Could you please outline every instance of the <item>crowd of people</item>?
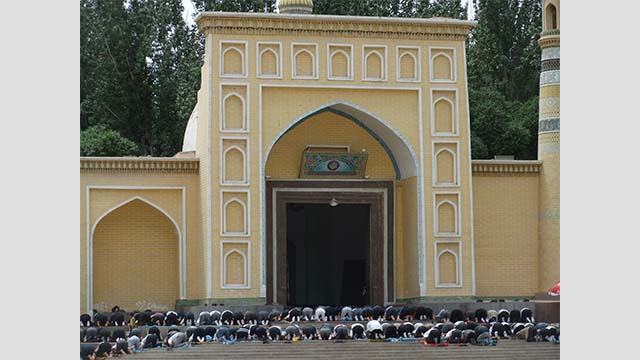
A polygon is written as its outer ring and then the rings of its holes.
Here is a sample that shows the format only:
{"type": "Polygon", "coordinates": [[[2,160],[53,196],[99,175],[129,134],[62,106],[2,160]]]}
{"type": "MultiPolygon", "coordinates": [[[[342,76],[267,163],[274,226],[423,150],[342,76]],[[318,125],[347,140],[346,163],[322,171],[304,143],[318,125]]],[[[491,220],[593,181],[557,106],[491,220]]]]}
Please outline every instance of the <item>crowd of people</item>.
{"type": "Polygon", "coordinates": [[[519,310],[492,310],[480,309],[466,313],[458,309],[441,309],[436,315],[431,308],[420,306],[378,306],[352,307],[319,306],[314,309],[310,307],[295,307],[279,311],[236,311],[224,310],[202,311],[196,316],[191,312],[155,312],[150,310],[128,314],[115,307],[110,316],[94,311],[93,316],[83,313],[80,317],[81,359],[99,359],[158,348],[174,349],[207,342],[231,343],[251,340],[264,341],[337,340],[420,341],[434,346],[456,344],[495,345],[497,340],[513,337],[531,342],[546,341],[559,343],[560,333],[559,325],[536,322],[532,311],[526,307],[519,310]],[[161,336],[160,325],[169,327],[165,337],[161,336]],[[321,322],[319,329],[314,323],[321,322]],[[112,326],[118,327],[111,331],[112,326]]]}

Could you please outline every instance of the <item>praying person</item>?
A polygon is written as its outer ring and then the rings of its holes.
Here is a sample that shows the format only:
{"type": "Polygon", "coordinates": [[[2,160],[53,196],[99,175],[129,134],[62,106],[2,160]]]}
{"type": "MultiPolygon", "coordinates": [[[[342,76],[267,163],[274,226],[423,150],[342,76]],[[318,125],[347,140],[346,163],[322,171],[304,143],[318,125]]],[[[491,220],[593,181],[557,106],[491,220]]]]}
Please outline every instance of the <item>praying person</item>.
{"type": "Polygon", "coordinates": [[[165,344],[168,348],[168,349],[181,348],[189,346],[189,338],[188,340],[187,335],[185,332],[177,331],[172,335],[167,337],[165,344]]]}

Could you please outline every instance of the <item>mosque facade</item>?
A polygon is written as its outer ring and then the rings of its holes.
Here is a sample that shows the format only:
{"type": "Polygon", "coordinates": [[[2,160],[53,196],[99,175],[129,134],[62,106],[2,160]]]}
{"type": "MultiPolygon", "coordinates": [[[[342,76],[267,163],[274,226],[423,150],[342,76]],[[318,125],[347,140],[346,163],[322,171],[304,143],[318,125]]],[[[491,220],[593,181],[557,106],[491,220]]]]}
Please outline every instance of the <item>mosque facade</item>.
{"type": "Polygon", "coordinates": [[[471,160],[465,41],[476,22],[443,18],[418,19],[311,15],[311,0],[283,0],[278,14],[209,12],[199,14],[195,20],[206,41],[198,101],[186,128],[182,152],[170,157],[80,158],[80,312],[118,307],[128,310],[207,304],[280,305],[314,303],[386,304],[446,300],[472,301],[485,298],[532,298],[547,291],[560,278],[559,192],[559,0],[543,0],[542,60],[538,160],[471,160]]]}

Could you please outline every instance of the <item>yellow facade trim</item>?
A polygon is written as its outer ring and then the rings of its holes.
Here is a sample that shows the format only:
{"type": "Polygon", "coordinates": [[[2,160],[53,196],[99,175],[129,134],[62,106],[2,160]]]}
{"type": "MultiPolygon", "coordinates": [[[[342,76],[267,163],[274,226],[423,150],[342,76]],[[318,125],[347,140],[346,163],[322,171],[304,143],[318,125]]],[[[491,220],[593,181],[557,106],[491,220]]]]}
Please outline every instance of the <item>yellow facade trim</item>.
{"type": "Polygon", "coordinates": [[[97,158],[93,157],[80,157],[80,172],[105,172],[132,171],[155,172],[186,173],[199,173],[199,158],[154,158],[150,157],[146,158],[106,157],[97,158]]]}
{"type": "Polygon", "coordinates": [[[558,35],[552,35],[550,36],[545,36],[541,37],[538,41],[539,47],[542,49],[552,47],[559,47],[560,45],[560,36],[558,35]]]}
{"type": "Polygon", "coordinates": [[[194,19],[201,31],[206,34],[210,33],[244,35],[303,35],[307,37],[319,36],[342,37],[346,36],[364,38],[399,38],[421,40],[448,40],[465,41],[471,30],[476,25],[475,21],[445,19],[420,19],[367,17],[361,16],[349,17],[349,21],[345,21],[344,16],[287,14],[251,13],[202,12],[194,19]]]}
{"type": "Polygon", "coordinates": [[[543,161],[517,161],[483,160],[472,160],[472,171],[476,176],[476,173],[506,173],[510,174],[519,173],[539,173],[543,161]]]}

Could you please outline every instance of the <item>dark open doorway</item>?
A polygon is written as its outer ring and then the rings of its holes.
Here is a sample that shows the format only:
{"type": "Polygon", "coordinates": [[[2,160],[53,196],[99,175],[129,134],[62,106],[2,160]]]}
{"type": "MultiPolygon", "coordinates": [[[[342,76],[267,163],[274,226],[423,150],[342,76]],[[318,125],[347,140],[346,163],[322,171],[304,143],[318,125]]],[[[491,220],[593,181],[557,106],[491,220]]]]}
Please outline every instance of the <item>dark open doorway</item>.
{"type": "Polygon", "coordinates": [[[333,207],[327,204],[289,203],[287,207],[287,236],[287,253],[288,305],[345,304],[361,306],[369,303],[368,284],[370,224],[370,204],[342,204],[333,207]]]}
{"type": "MultiPolygon", "coordinates": [[[[266,223],[266,300],[266,304],[293,304],[289,289],[290,284],[289,276],[303,276],[296,272],[292,275],[288,270],[289,265],[296,268],[297,264],[288,264],[289,256],[288,231],[290,222],[300,221],[299,218],[289,217],[288,204],[321,205],[327,208],[334,198],[340,204],[335,208],[349,209],[346,205],[365,205],[368,209],[368,223],[365,227],[368,241],[364,247],[364,255],[357,259],[365,259],[365,275],[367,287],[365,298],[366,304],[384,304],[395,301],[394,261],[395,257],[394,234],[394,184],[389,181],[266,181],[266,223]]],[[[353,265],[354,270],[342,270],[355,274],[361,266],[354,261],[353,265]]],[[[346,211],[345,219],[351,219],[351,212],[346,211]]],[[[350,283],[341,281],[340,289],[350,283]]],[[[303,256],[295,262],[307,261],[303,256]]],[[[359,285],[352,288],[362,290],[359,285]]],[[[334,281],[326,277],[324,281],[334,281]]],[[[354,275],[351,279],[359,279],[354,275]]]]}

